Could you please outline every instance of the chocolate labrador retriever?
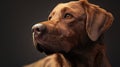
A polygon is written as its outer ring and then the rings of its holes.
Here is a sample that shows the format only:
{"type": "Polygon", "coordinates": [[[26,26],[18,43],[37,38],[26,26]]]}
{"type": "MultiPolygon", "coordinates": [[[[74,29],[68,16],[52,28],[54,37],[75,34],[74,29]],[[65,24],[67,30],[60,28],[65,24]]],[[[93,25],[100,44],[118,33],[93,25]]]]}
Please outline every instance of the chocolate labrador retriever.
{"type": "Polygon", "coordinates": [[[90,3],[86,0],[82,0],[78,1],[73,1],[66,3],[61,3],[56,6],[50,14],[47,21],[41,22],[37,24],[36,24],[32,27],[33,33],[33,41],[36,48],[41,52],[45,52],[47,55],[47,57],[46,57],[41,60],[27,66],[28,67],[111,67],[107,56],[105,46],[103,42],[103,35],[105,32],[111,25],[113,21],[113,17],[112,14],[103,9],[96,5],[90,3]]]}

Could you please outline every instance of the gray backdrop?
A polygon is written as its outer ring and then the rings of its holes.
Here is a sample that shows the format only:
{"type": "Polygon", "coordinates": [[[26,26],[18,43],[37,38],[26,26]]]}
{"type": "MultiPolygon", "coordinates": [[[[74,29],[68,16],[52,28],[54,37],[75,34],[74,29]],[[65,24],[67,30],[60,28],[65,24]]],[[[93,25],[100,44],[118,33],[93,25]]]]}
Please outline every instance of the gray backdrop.
{"type": "MultiPolygon", "coordinates": [[[[60,2],[66,2],[71,0],[1,0],[0,3],[0,35],[1,33],[0,40],[0,67],[20,67],[26,64],[32,63],[32,62],[36,61],[42,57],[43,57],[43,54],[39,53],[34,47],[32,43],[32,38],[31,29],[32,25],[40,21],[46,20],[48,15],[49,15],[50,11],[52,10],[54,6],[60,2]]],[[[110,60],[111,63],[113,67],[120,67],[120,30],[120,21],[119,23],[120,15],[120,3],[117,1],[119,0],[88,0],[91,2],[99,5],[105,9],[113,13],[113,14],[115,18],[114,22],[111,28],[106,32],[105,37],[105,42],[107,45],[107,50],[110,60]]]]}

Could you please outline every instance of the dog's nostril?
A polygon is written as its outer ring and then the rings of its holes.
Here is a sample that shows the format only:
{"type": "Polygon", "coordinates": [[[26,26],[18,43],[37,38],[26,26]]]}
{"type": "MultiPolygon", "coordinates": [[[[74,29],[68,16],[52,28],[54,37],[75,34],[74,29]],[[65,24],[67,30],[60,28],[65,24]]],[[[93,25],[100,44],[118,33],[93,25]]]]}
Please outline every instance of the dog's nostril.
{"type": "Polygon", "coordinates": [[[46,26],[43,24],[35,24],[32,28],[32,32],[38,32],[42,33],[46,30],[46,26]]]}

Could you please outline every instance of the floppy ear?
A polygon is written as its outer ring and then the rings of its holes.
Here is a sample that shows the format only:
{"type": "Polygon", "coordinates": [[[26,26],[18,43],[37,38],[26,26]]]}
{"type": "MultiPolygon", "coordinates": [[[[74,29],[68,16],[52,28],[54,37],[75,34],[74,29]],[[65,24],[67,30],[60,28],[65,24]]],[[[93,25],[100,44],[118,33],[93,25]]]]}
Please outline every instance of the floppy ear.
{"type": "Polygon", "coordinates": [[[83,2],[87,4],[84,4],[85,8],[84,6],[86,13],[87,17],[86,22],[86,30],[89,37],[92,41],[96,41],[106,30],[110,27],[113,21],[113,17],[112,14],[106,11],[98,6],[97,6],[93,4],[87,3],[89,2],[83,2]]]}

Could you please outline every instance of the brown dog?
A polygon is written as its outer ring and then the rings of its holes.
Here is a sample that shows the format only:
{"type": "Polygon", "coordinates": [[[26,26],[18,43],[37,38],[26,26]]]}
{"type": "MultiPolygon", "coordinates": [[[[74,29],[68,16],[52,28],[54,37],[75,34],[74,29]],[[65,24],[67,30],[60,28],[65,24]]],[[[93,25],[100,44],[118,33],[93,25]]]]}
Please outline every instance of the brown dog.
{"type": "Polygon", "coordinates": [[[96,5],[92,4],[85,0],[81,0],[79,1],[74,1],[66,3],[61,3],[56,6],[50,14],[47,21],[41,22],[37,24],[36,24],[32,27],[33,31],[33,40],[36,47],[39,51],[44,52],[48,55],[47,57],[33,64],[28,66],[29,67],[111,67],[106,54],[105,46],[103,42],[103,35],[106,30],[111,26],[113,19],[113,18],[112,14],[103,9],[96,5]]]}

